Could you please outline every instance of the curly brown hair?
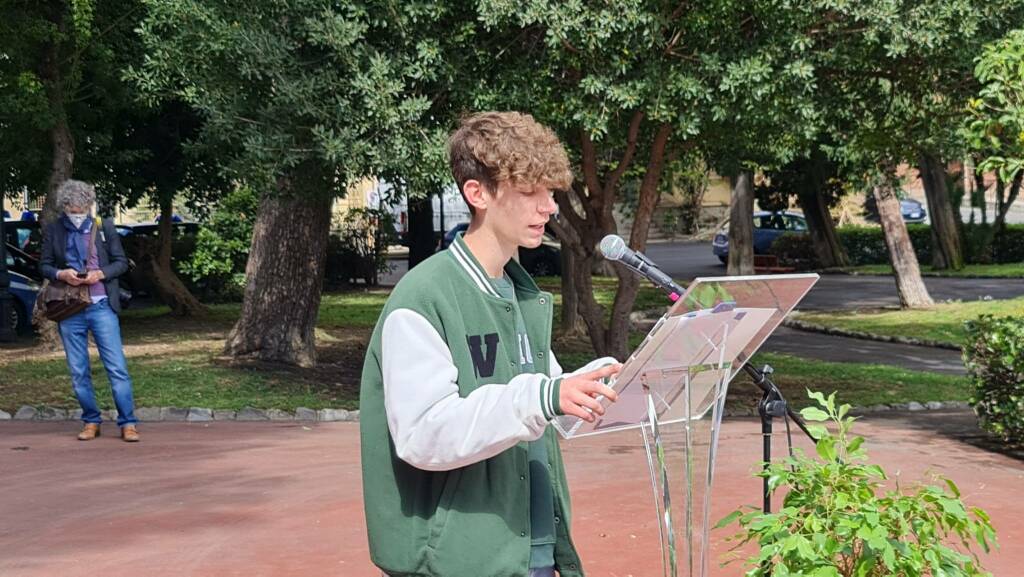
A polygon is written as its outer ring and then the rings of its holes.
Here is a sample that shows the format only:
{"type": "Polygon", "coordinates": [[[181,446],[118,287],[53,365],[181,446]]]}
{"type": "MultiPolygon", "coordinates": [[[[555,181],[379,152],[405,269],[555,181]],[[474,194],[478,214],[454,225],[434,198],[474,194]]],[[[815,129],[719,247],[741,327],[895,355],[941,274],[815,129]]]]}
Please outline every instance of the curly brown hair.
{"type": "Polygon", "coordinates": [[[531,115],[515,112],[481,112],[463,118],[459,128],[450,136],[448,145],[451,170],[460,191],[467,180],[477,180],[493,194],[497,191],[498,184],[504,181],[529,185],[542,184],[554,190],[568,190],[573,178],[567,153],[554,131],[536,121],[531,115]]]}

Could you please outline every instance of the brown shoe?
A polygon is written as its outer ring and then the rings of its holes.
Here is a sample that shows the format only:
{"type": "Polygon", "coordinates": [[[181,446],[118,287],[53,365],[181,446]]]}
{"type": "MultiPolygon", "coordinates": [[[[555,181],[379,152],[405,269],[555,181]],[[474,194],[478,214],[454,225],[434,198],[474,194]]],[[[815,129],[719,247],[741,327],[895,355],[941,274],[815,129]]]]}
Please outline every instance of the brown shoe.
{"type": "Polygon", "coordinates": [[[81,432],[77,435],[78,440],[83,441],[93,440],[100,435],[100,425],[93,423],[86,423],[81,432]]]}
{"type": "Polygon", "coordinates": [[[128,442],[138,442],[140,438],[136,428],[134,425],[127,425],[121,428],[121,434],[123,441],[128,442]]]}

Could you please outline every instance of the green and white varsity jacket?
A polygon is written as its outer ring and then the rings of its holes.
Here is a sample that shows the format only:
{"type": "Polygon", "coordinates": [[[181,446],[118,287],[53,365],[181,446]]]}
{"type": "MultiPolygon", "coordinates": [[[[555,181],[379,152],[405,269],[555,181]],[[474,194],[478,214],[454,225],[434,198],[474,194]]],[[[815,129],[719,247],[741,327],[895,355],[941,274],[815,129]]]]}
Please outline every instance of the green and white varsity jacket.
{"type": "MultiPolygon", "coordinates": [[[[526,577],[531,547],[528,442],[543,438],[547,444],[555,503],[556,527],[555,564],[562,577],[582,576],[582,567],[569,533],[569,495],[556,433],[547,423],[559,413],[558,395],[562,371],[550,351],[552,296],[540,290],[518,263],[511,260],[504,269],[512,282],[526,326],[537,374],[519,374],[520,346],[516,335],[513,303],[500,297],[459,235],[449,249],[435,255],[415,267],[396,286],[377,322],[365,360],[360,393],[360,420],[364,502],[372,561],[389,575],[435,577],[526,577]]],[[[605,357],[580,368],[580,373],[615,361],[605,357]]]]}

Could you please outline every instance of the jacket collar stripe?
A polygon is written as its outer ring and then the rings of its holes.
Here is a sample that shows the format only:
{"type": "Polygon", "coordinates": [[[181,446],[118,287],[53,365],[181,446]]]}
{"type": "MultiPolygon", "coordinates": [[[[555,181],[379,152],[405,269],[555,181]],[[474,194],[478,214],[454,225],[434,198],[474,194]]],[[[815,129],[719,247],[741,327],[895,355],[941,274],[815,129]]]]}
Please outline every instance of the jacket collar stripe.
{"type": "Polygon", "coordinates": [[[457,241],[451,245],[452,254],[467,272],[480,289],[491,296],[500,298],[487,279],[477,270],[473,266],[471,259],[464,254],[462,248],[457,241]]]}

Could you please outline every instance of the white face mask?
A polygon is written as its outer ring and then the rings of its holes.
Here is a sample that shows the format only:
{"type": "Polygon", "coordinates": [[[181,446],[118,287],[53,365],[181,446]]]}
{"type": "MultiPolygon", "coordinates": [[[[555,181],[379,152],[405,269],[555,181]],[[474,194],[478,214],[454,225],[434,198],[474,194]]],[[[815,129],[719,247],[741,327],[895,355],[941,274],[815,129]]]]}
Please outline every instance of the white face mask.
{"type": "Polygon", "coordinates": [[[75,227],[80,229],[83,224],[88,218],[88,214],[69,214],[65,214],[75,227]]]}

